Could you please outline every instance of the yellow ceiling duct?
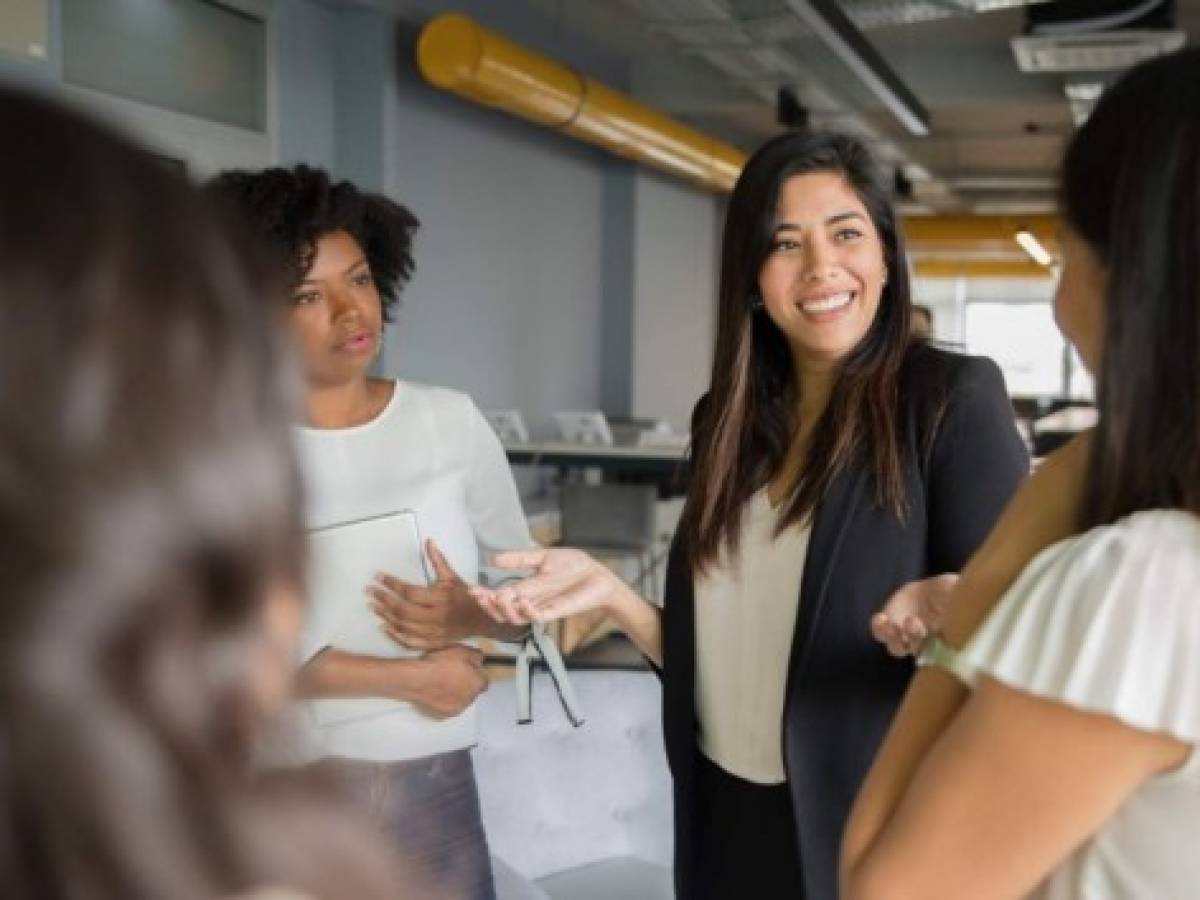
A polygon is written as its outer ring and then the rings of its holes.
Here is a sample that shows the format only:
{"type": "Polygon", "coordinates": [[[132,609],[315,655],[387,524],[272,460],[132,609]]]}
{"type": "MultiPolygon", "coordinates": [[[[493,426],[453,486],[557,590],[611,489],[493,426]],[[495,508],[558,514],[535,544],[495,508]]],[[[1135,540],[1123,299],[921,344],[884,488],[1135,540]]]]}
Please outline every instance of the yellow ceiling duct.
{"type": "Polygon", "coordinates": [[[903,219],[904,234],[911,250],[950,252],[965,249],[978,249],[989,246],[1024,254],[1014,240],[1019,230],[1028,230],[1046,247],[1055,253],[1058,249],[1059,217],[1055,215],[1032,214],[1027,216],[1013,215],[948,215],[910,216],[903,219]]]}
{"type": "Polygon", "coordinates": [[[433,85],[473,101],[502,110],[600,146],[626,158],[638,161],[716,191],[730,191],[745,161],[746,154],[673,119],[558,62],[517,45],[460,14],[440,14],[423,29],[416,50],[421,73],[433,85]]]}
{"type": "MultiPolygon", "coordinates": [[[[417,45],[417,61],[422,74],[432,85],[480,104],[499,109],[610,150],[617,155],[646,164],[715,191],[730,192],[747,157],[742,151],[689,127],[561,63],[512,42],[461,14],[449,13],[434,18],[424,27],[417,45]]],[[[1056,216],[934,216],[906,217],[904,227],[917,274],[932,277],[1048,277],[1050,271],[1030,262],[1013,237],[1022,228],[1031,231],[1052,252],[1058,252],[1056,216]],[[999,258],[987,260],[971,259],[981,248],[999,258]]]]}
{"type": "Polygon", "coordinates": [[[1058,234],[1061,220],[1056,215],[1033,214],[1029,215],[939,215],[906,217],[903,222],[908,251],[917,275],[924,277],[1015,278],[1053,278],[1053,268],[1034,262],[1016,239],[1018,231],[1029,232],[1052,257],[1060,257],[1058,234]]]}
{"type": "Polygon", "coordinates": [[[914,276],[922,278],[1016,279],[1048,279],[1054,276],[1053,270],[1029,260],[983,260],[940,258],[915,258],[912,263],[914,276]]]}

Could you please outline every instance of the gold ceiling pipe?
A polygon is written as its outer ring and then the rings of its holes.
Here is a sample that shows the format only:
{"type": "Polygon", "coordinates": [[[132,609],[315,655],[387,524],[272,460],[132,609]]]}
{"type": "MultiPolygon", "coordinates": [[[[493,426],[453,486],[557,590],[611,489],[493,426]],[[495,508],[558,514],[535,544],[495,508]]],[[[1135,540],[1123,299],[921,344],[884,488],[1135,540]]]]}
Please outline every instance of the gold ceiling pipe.
{"type": "Polygon", "coordinates": [[[1037,214],[1033,215],[950,215],[908,216],[903,219],[903,228],[909,249],[915,251],[948,251],[989,247],[1005,250],[1010,249],[1016,254],[1025,255],[1015,241],[1016,232],[1023,229],[1030,231],[1047,249],[1055,254],[1059,249],[1058,232],[1062,222],[1057,215],[1037,214]]]}
{"type": "Polygon", "coordinates": [[[1031,260],[957,260],[950,258],[916,258],[912,264],[913,274],[919,278],[1006,278],[1049,279],[1054,277],[1054,271],[1031,260]]]}
{"type": "Polygon", "coordinates": [[[638,161],[715,191],[730,192],[747,157],[742,151],[691,128],[563,64],[515,44],[462,15],[451,13],[438,16],[425,26],[418,41],[417,58],[420,71],[431,84],[475,102],[496,108],[589,142],[629,159],[638,161]]]}

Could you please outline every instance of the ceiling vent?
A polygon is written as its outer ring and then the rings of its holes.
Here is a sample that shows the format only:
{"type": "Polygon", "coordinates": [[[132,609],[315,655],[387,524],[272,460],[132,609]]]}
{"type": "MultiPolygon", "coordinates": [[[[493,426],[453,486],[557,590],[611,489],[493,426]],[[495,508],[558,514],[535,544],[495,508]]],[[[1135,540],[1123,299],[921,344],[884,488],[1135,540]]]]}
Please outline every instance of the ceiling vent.
{"type": "Polygon", "coordinates": [[[1025,73],[1065,73],[1119,70],[1181,48],[1187,39],[1182,31],[1123,31],[1037,36],[1021,36],[1012,39],[1012,48],[1019,68],[1025,73]]]}
{"type": "Polygon", "coordinates": [[[1060,2],[1027,7],[1025,35],[1012,39],[1012,47],[1019,68],[1026,73],[1064,73],[1118,71],[1182,47],[1186,40],[1184,33],[1175,29],[1174,0],[1060,0],[1060,2]]]}

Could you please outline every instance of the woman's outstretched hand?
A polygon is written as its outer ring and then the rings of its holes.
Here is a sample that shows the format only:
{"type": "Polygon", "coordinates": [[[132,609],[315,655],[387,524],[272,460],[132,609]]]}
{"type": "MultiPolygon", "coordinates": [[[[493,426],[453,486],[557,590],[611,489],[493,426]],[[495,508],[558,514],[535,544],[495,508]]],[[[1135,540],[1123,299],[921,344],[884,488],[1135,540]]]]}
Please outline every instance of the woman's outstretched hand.
{"type": "Polygon", "coordinates": [[[922,580],[907,583],[891,595],[880,612],[873,617],[870,624],[873,637],[885,646],[893,656],[900,657],[917,653],[926,638],[941,628],[958,575],[947,573],[922,580]]]}
{"type": "Polygon", "coordinates": [[[472,587],[470,591],[485,612],[498,622],[517,625],[560,619],[577,613],[601,608],[612,613],[613,605],[624,594],[634,593],[612,570],[583,551],[563,548],[504,552],[494,556],[493,565],[504,570],[534,570],[532,575],[496,588],[472,587]]]}

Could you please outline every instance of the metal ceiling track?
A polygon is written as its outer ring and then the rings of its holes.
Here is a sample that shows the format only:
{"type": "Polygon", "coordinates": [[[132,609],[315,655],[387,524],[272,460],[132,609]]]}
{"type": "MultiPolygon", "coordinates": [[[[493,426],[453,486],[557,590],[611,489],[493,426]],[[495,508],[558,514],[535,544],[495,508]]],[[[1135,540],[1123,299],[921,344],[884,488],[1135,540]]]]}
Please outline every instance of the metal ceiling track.
{"type": "Polygon", "coordinates": [[[876,28],[919,24],[959,16],[973,15],[1029,6],[1049,2],[1051,0],[844,0],[841,4],[844,11],[861,29],[868,30],[876,28]]]}
{"type": "Polygon", "coordinates": [[[814,33],[859,78],[910,133],[919,136],[927,136],[931,130],[928,110],[863,35],[834,0],[786,0],[787,4],[809,27],[814,33]]]}

